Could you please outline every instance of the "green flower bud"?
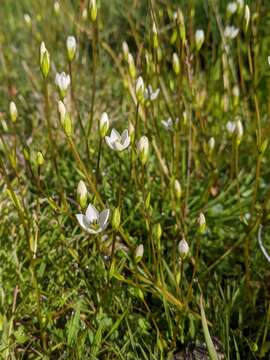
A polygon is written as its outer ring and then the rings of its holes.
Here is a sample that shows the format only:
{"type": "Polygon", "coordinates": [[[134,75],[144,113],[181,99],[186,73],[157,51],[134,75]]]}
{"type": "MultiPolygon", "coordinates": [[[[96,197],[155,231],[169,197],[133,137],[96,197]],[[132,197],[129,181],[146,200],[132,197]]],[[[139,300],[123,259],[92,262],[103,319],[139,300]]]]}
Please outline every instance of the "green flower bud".
{"type": "Polygon", "coordinates": [[[47,50],[44,42],[42,42],[40,46],[40,68],[42,73],[45,79],[46,78],[47,78],[50,68],[50,56],[48,50],[47,50]]]}
{"type": "Polygon", "coordinates": [[[144,247],[143,244],[141,244],[136,248],[135,253],[135,262],[138,263],[140,262],[143,256],[144,251],[144,247]]]}
{"type": "Polygon", "coordinates": [[[94,23],[96,20],[98,11],[97,7],[96,0],[90,0],[89,6],[90,16],[91,19],[94,23]]]}
{"type": "Polygon", "coordinates": [[[244,32],[247,33],[250,21],[250,9],[248,5],[245,5],[244,21],[244,32]]]}
{"type": "Polygon", "coordinates": [[[143,102],[144,98],[144,94],[145,88],[143,79],[140,75],[138,79],[137,78],[135,89],[136,97],[138,101],[139,102],[143,102]]]}
{"type": "Polygon", "coordinates": [[[85,208],[87,203],[87,189],[85,184],[84,181],[80,180],[78,185],[77,188],[77,200],[79,203],[81,207],[81,208],[85,208]]]}
{"type": "Polygon", "coordinates": [[[17,120],[18,115],[17,108],[15,102],[11,101],[10,104],[9,108],[10,116],[11,119],[14,124],[17,120]]]}
{"type": "Polygon", "coordinates": [[[66,45],[67,51],[68,60],[71,61],[73,60],[76,52],[76,46],[77,48],[76,40],[74,36],[68,36],[66,41],[66,45]]]}
{"type": "Polygon", "coordinates": [[[175,54],[174,52],[173,57],[173,70],[177,76],[180,72],[180,65],[179,58],[176,52],[175,54]]]}
{"type": "Polygon", "coordinates": [[[146,136],[142,136],[139,141],[137,146],[137,150],[139,157],[140,160],[143,166],[147,162],[149,153],[149,141],[147,137],[146,136]]]}
{"type": "Polygon", "coordinates": [[[129,73],[131,77],[131,78],[135,79],[136,75],[136,69],[134,61],[134,59],[131,53],[129,53],[128,56],[128,63],[129,73]]]}
{"type": "Polygon", "coordinates": [[[182,194],[182,188],[180,183],[177,179],[175,180],[174,181],[174,191],[175,195],[178,200],[181,198],[182,194]]]}
{"type": "Polygon", "coordinates": [[[197,30],[195,34],[195,42],[197,51],[199,51],[201,48],[203,44],[205,36],[204,38],[204,31],[202,30],[197,30]]]}
{"type": "Polygon", "coordinates": [[[114,230],[118,230],[120,226],[121,220],[121,215],[120,210],[117,206],[114,210],[112,217],[112,228],[113,226],[114,230]]]}
{"type": "Polygon", "coordinates": [[[178,248],[180,255],[181,259],[185,259],[187,256],[189,252],[189,246],[185,239],[183,238],[179,243],[178,248]]]}
{"type": "Polygon", "coordinates": [[[109,127],[109,118],[106,112],[103,112],[100,119],[99,125],[99,129],[100,137],[103,139],[106,135],[108,131],[109,127]]]}
{"type": "Polygon", "coordinates": [[[68,137],[72,135],[72,122],[70,117],[63,102],[60,100],[58,103],[58,109],[60,117],[60,121],[65,132],[68,137]]]}
{"type": "Polygon", "coordinates": [[[202,212],[199,214],[198,221],[199,229],[199,233],[203,234],[205,232],[206,224],[206,220],[204,214],[202,212]]]}
{"type": "Polygon", "coordinates": [[[39,167],[43,165],[44,163],[44,159],[43,155],[41,151],[38,151],[36,155],[36,162],[39,167]]]}

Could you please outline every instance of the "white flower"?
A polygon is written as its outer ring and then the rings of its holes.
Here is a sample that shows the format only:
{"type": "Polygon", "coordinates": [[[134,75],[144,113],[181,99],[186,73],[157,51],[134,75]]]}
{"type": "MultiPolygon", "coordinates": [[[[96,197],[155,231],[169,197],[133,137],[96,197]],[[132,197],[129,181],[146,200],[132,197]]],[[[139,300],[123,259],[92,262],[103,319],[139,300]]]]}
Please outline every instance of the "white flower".
{"type": "Polygon", "coordinates": [[[110,213],[110,209],[106,209],[99,213],[95,207],[91,204],[89,204],[86,211],[85,215],[83,214],[76,214],[76,217],[81,227],[86,231],[91,234],[95,234],[99,233],[104,230],[107,226],[110,213]]]}
{"type": "Polygon", "coordinates": [[[180,256],[183,260],[187,255],[189,251],[189,246],[186,240],[183,238],[179,243],[178,248],[180,255],[180,256]]]}
{"type": "Polygon", "coordinates": [[[228,14],[232,15],[233,14],[237,11],[237,7],[238,7],[236,2],[230,2],[229,4],[228,2],[227,9],[228,14]]]}
{"type": "Polygon", "coordinates": [[[157,98],[159,94],[160,90],[158,87],[154,92],[152,86],[150,85],[148,85],[144,92],[144,96],[145,100],[149,100],[153,101],[157,99],[157,98]]]}
{"type": "Polygon", "coordinates": [[[68,36],[66,41],[66,45],[68,56],[69,61],[72,61],[75,55],[76,51],[76,46],[77,46],[75,37],[73,36],[68,36]]]}
{"type": "MultiPolygon", "coordinates": [[[[167,130],[173,130],[174,124],[174,122],[171,117],[166,120],[162,120],[161,123],[163,127],[167,130]]],[[[179,120],[177,117],[175,120],[175,124],[177,124],[179,120]]]]}
{"type": "Polygon", "coordinates": [[[235,122],[230,121],[228,122],[227,122],[226,126],[227,130],[230,134],[231,135],[234,133],[236,126],[235,122]]]}
{"type": "Polygon", "coordinates": [[[238,35],[239,31],[239,29],[234,26],[226,26],[224,32],[224,36],[227,38],[233,39],[234,38],[238,35]]]}
{"type": "Polygon", "coordinates": [[[114,129],[112,129],[111,134],[110,136],[105,136],[105,140],[107,144],[112,150],[121,151],[122,151],[128,147],[130,143],[130,139],[129,134],[127,129],[123,131],[124,132],[120,135],[118,131],[114,129]]]}
{"type": "Polygon", "coordinates": [[[65,95],[70,84],[70,76],[68,75],[64,72],[60,73],[62,74],[58,73],[56,74],[55,83],[57,86],[59,90],[60,94],[62,98],[66,96],[65,95]]]}
{"type": "Polygon", "coordinates": [[[197,50],[199,51],[203,43],[205,38],[204,33],[204,31],[202,30],[196,30],[195,37],[195,42],[197,50]]]}

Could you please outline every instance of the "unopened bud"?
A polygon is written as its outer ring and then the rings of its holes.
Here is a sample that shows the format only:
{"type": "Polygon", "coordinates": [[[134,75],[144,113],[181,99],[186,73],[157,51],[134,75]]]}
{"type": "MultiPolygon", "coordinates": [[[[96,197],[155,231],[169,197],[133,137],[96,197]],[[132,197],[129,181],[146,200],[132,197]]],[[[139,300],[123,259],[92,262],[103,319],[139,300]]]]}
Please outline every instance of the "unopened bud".
{"type": "Polygon", "coordinates": [[[186,39],[186,33],[184,17],[182,11],[179,9],[178,8],[177,15],[177,21],[179,29],[181,41],[182,40],[184,43],[186,39]]]}
{"type": "Polygon", "coordinates": [[[97,11],[98,13],[97,7],[96,0],[90,0],[89,6],[90,16],[91,20],[94,22],[96,21],[97,15],[97,11]]]}
{"type": "Polygon", "coordinates": [[[29,14],[24,14],[24,18],[26,25],[30,28],[32,24],[32,22],[31,18],[29,14]]]}
{"type": "Polygon", "coordinates": [[[204,214],[202,212],[199,214],[198,221],[199,229],[199,233],[203,234],[205,232],[206,224],[206,220],[204,214]]]}
{"type": "Polygon", "coordinates": [[[173,57],[173,69],[176,75],[178,75],[180,71],[180,65],[179,58],[176,52],[175,54],[174,52],[173,57]]]}
{"type": "Polygon", "coordinates": [[[249,25],[250,21],[250,9],[248,5],[245,5],[244,21],[244,32],[246,33],[248,30],[249,25]]]}
{"type": "Polygon", "coordinates": [[[109,118],[107,113],[105,112],[103,112],[100,119],[99,125],[99,129],[100,137],[103,139],[106,135],[108,131],[109,127],[109,118]]]}
{"type": "Polygon", "coordinates": [[[136,82],[135,91],[137,99],[140,102],[142,102],[144,98],[144,92],[145,88],[143,79],[140,75],[136,82]]]}
{"type": "Polygon", "coordinates": [[[54,10],[57,15],[59,14],[60,10],[60,6],[59,1],[55,1],[54,4],[54,10]]]}
{"type": "Polygon", "coordinates": [[[137,149],[140,161],[144,166],[148,159],[149,149],[149,141],[147,137],[146,136],[142,136],[139,141],[137,147],[137,149]]]}
{"type": "Polygon", "coordinates": [[[236,136],[237,145],[239,145],[242,139],[243,135],[243,126],[241,120],[237,120],[236,122],[236,126],[235,130],[236,136]]]}
{"type": "Polygon", "coordinates": [[[46,78],[47,78],[50,68],[50,56],[48,50],[47,50],[44,42],[42,42],[40,46],[40,68],[42,73],[45,79],[46,78]]]}
{"type": "Polygon", "coordinates": [[[150,206],[151,194],[150,190],[147,194],[145,201],[145,209],[148,210],[150,206]]]}
{"type": "Polygon", "coordinates": [[[153,228],[153,232],[154,238],[158,241],[159,241],[162,235],[162,227],[161,227],[160,223],[156,224],[155,224],[153,228]]]}
{"type": "Polygon", "coordinates": [[[199,51],[201,48],[203,44],[205,38],[204,33],[204,31],[202,30],[197,30],[195,34],[195,42],[197,51],[199,51]]]}
{"type": "Polygon", "coordinates": [[[125,40],[122,44],[122,49],[124,57],[125,60],[128,61],[129,52],[129,48],[127,43],[125,40]]]}
{"type": "Polygon", "coordinates": [[[157,49],[159,44],[158,43],[158,37],[157,28],[155,22],[153,24],[153,48],[156,49],[157,49]]]}
{"type": "Polygon", "coordinates": [[[210,155],[213,151],[215,146],[215,138],[213,137],[211,137],[208,142],[208,152],[210,155]]]}
{"type": "Polygon", "coordinates": [[[186,240],[183,238],[179,243],[178,248],[180,255],[181,259],[185,259],[187,256],[189,252],[189,246],[186,240]]]}
{"type": "Polygon", "coordinates": [[[71,136],[72,134],[72,122],[70,117],[63,102],[60,100],[58,103],[58,110],[60,117],[60,121],[65,132],[67,136],[71,136]]]}
{"type": "Polygon", "coordinates": [[[13,123],[14,121],[14,124],[17,120],[18,115],[17,108],[15,102],[11,101],[10,104],[9,110],[10,114],[10,117],[13,123]]]}
{"type": "Polygon", "coordinates": [[[128,131],[130,138],[131,143],[135,142],[134,141],[135,135],[135,129],[132,123],[133,122],[129,122],[128,131]]]}
{"type": "Polygon", "coordinates": [[[121,220],[121,215],[120,210],[117,206],[114,210],[112,218],[112,227],[116,230],[118,230],[120,226],[121,220]]]}
{"type": "Polygon", "coordinates": [[[68,60],[71,61],[73,60],[76,52],[76,46],[77,48],[76,40],[74,36],[68,36],[66,41],[66,45],[67,51],[68,60]]]}
{"type": "Polygon", "coordinates": [[[260,146],[259,149],[260,154],[263,155],[267,147],[268,143],[268,139],[265,139],[260,146]]]}
{"type": "Polygon", "coordinates": [[[144,247],[143,244],[141,244],[136,248],[135,253],[135,262],[138,263],[140,262],[143,256],[144,251],[144,247]]]}
{"type": "Polygon", "coordinates": [[[78,185],[77,188],[77,200],[82,208],[85,208],[87,203],[87,189],[85,184],[84,181],[80,180],[78,185]]]}
{"type": "Polygon", "coordinates": [[[128,56],[128,63],[129,73],[131,77],[131,78],[135,79],[136,75],[136,69],[134,61],[134,59],[131,53],[129,53],[128,56]]]}
{"type": "Polygon", "coordinates": [[[182,194],[182,190],[180,182],[176,179],[174,182],[174,192],[177,199],[180,199],[182,194]]]}
{"type": "Polygon", "coordinates": [[[36,162],[39,167],[43,165],[44,163],[44,158],[42,152],[38,151],[36,157],[36,162]]]}

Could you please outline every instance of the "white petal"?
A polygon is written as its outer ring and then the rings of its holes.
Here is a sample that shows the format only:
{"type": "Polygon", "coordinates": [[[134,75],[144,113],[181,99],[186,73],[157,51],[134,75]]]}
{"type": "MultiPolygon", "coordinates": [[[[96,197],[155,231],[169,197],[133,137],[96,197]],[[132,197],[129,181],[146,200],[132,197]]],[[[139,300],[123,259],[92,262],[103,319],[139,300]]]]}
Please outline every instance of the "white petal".
{"type": "Polygon", "coordinates": [[[115,150],[120,151],[124,150],[124,148],[123,144],[122,144],[118,141],[117,140],[114,144],[114,148],[115,150]]]}
{"type": "Polygon", "coordinates": [[[91,204],[89,204],[86,211],[86,216],[87,220],[91,222],[92,223],[94,221],[98,221],[99,217],[99,214],[95,207],[91,204]]]}
{"type": "Polygon", "coordinates": [[[115,142],[112,142],[110,137],[106,136],[105,135],[105,140],[108,146],[113,150],[115,150],[114,143],[115,142]]]}
{"type": "Polygon", "coordinates": [[[113,128],[111,132],[110,138],[112,142],[117,141],[115,140],[120,140],[121,138],[121,137],[118,131],[113,128]]]}
{"type": "Polygon", "coordinates": [[[84,219],[85,215],[81,214],[76,214],[76,217],[79,224],[84,230],[88,231],[88,229],[85,223],[84,219]]]}
{"type": "Polygon", "coordinates": [[[160,91],[159,87],[156,91],[151,94],[150,98],[151,100],[155,100],[158,96],[160,91]]]}
{"type": "Polygon", "coordinates": [[[107,226],[108,218],[109,220],[110,210],[108,209],[103,210],[100,214],[99,221],[100,228],[101,227],[103,229],[107,226]]]}
{"type": "Polygon", "coordinates": [[[126,130],[128,129],[124,130],[121,136],[121,140],[122,144],[124,143],[128,136],[128,130],[126,130]]]}
{"type": "Polygon", "coordinates": [[[125,149],[129,146],[130,142],[130,137],[128,136],[125,140],[123,144],[123,149],[125,149]]]}

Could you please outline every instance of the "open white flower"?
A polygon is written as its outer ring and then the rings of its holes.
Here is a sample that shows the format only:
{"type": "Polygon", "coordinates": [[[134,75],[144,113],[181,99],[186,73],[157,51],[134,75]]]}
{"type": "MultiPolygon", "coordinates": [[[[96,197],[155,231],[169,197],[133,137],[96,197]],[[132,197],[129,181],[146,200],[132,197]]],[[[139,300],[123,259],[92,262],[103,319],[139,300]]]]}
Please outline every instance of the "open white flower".
{"type": "Polygon", "coordinates": [[[60,94],[62,98],[65,97],[66,93],[71,81],[70,79],[70,75],[69,75],[64,72],[60,73],[58,73],[56,74],[55,83],[57,86],[59,90],[60,94]]]}
{"type": "Polygon", "coordinates": [[[95,234],[99,233],[107,228],[110,212],[109,208],[104,210],[99,213],[95,207],[91,204],[89,204],[86,211],[85,215],[83,214],[76,214],[76,217],[81,227],[87,232],[91,234],[95,234]]]}
{"type": "Polygon", "coordinates": [[[173,130],[173,122],[172,118],[168,118],[167,120],[162,120],[161,123],[163,127],[167,130],[173,130]]]}
{"type": "Polygon", "coordinates": [[[226,26],[224,32],[224,36],[227,38],[233,39],[234,38],[238,35],[239,31],[239,29],[234,26],[226,26]]]}
{"type": "Polygon", "coordinates": [[[118,131],[114,129],[112,129],[111,134],[110,136],[105,136],[105,140],[107,144],[112,150],[121,151],[122,151],[128,147],[130,143],[130,137],[127,129],[123,131],[124,132],[120,135],[118,131]]]}
{"type": "Polygon", "coordinates": [[[145,100],[149,100],[153,101],[157,99],[158,95],[159,95],[160,89],[158,88],[154,91],[151,85],[148,85],[144,92],[144,96],[145,100]]]}

